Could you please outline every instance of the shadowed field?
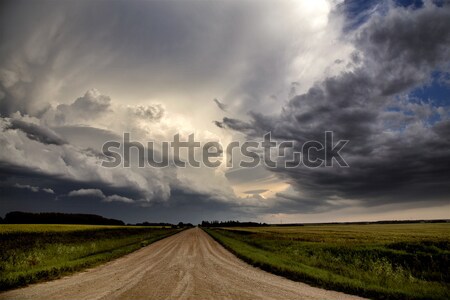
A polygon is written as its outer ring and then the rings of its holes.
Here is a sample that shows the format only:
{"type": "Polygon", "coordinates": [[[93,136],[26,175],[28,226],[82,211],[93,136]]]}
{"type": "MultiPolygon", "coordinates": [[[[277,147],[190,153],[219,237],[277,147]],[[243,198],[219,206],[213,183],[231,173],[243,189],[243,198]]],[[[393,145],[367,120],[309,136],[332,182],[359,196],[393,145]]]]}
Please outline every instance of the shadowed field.
{"type": "Polygon", "coordinates": [[[49,225],[19,224],[5,224],[0,226],[0,290],[5,290],[44,280],[52,279],[89,267],[96,265],[129,253],[162,238],[180,231],[176,229],[166,229],[159,227],[104,226],[90,225],[49,225]]]}

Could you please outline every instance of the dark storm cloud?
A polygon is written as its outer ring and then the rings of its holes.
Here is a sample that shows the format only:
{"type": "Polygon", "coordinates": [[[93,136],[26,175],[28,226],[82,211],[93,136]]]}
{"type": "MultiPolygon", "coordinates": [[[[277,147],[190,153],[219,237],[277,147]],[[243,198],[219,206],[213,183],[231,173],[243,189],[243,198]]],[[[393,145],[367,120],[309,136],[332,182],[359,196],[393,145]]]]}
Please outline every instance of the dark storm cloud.
{"type": "Polygon", "coordinates": [[[142,191],[131,188],[116,187],[99,181],[85,182],[47,174],[20,166],[16,166],[0,163],[0,192],[2,196],[2,214],[12,210],[37,211],[84,212],[118,218],[130,222],[154,221],[159,222],[189,222],[198,223],[202,220],[208,220],[249,217],[250,215],[240,211],[233,202],[222,202],[209,193],[201,193],[174,186],[171,191],[171,200],[167,202],[162,200],[149,202],[140,200],[144,195],[142,191]],[[31,188],[45,190],[39,186],[53,190],[54,194],[47,192],[40,193],[34,192],[31,188]],[[17,188],[17,181],[22,186],[29,186],[30,188],[17,188]]]}
{"type": "Polygon", "coordinates": [[[4,189],[0,186],[0,191],[2,194],[2,207],[1,214],[3,218],[6,212],[16,210],[32,212],[54,212],[81,213],[98,214],[107,217],[120,219],[132,223],[148,221],[153,222],[168,222],[177,223],[181,221],[186,223],[189,222],[197,224],[206,219],[209,220],[238,219],[242,218],[242,214],[238,212],[230,213],[228,205],[219,205],[207,203],[199,203],[195,201],[199,199],[196,195],[183,196],[182,194],[173,196],[179,199],[184,199],[180,204],[175,206],[163,204],[154,204],[150,207],[144,210],[141,206],[122,202],[106,202],[96,198],[66,197],[55,200],[55,196],[50,194],[44,193],[37,194],[25,189],[4,189]],[[38,207],[35,202],[39,203],[38,207]]]}
{"type": "Polygon", "coordinates": [[[49,174],[40,170],[29,168],[25,166],[21,166],[4,163],[0,163],[0,172],[4,177],[0,179],[2,189],[7,190],[16,187],[30,187],[29,190],[33,187],[35,192],[41,190],[45,192],[57,195],[58,197],[75,196],[83,196],[82,191],[87,191],[84,196],[95,196],[94,193],[87,193],[90,191],[99,191],[107,195],[120,195],[124,197],[138,199],[144,197],[145,195],[142,191],[134,187],[130,186],[126,189],[120,186],[115,186],[109,183],[98,180],[88,182],[56,174],[49,174]],[[80,191],[78,194],[73,191],[80,191]],[[48,192],[44,190],[46,188],[48,192]]]}
{"type": "Polygon", "coordinates": [[[227,105],[226,105],[218,100],[216,97],[214,100],[213,98],[213,100],[216,104],[218,108],[225,112],[227,112],[227,105]]]}
{"type": "Polygon", "coordinates": [[[338,207],[345,204],[342,199],[359,201],[360,205],[373,206],[388,203],[401,203],[425,200],[447,202],[450,196],[450,161],[449,106],[438,108],[426,102],[413,103],[403,96],[413,89],[428,83],[434,70],[448,71],[450,59],[450,5],[440,8],[430,5],[422,9],[412,10],[400,8],[391,9],[386,15],[374,16],[354,34],[354,39],[360,64],[352,70],[319,82],[306,93],[292,98],[277,118],[252,113],[250,122],[224,118],[223,122],[227,127],[252,135],[272,131],[272,137],[282,140],[293,140],[301,144],[308,140],[323,140],[324,132],[328,130],[335,132],[335,139],[351,140],[342,153],[351,168],[327,168],[309,169],[303,166],[295,169],[280,168],[272,170],[302,192],[302,196],[279,194],[279,198],[291,201],[280,201],[280,209],[291,207],[303,212],[314,212],[338,207]],[[435,121],[429,121],[434,115],[435,121]]]}
{"type": "Polygon", "coordinates": [[[2,181],[54,189],[59,195],[66,194],[73,190],[85,188],[91,189],[95,188],[104,192],[106,196],[105,201],[126,201],[126,198],[147,201],[166,201],[170,192],[169,183],[163,181],[163,176],[171,177],[169,171],[163,173],[151,169],[125,168],[103,169],[100,165],[105,156],[99,152],[102,143],[112,137],[115,141],[115,135],[105,130],[95,129],[88,127],[58,127],[70,140],[78,142],[77,146],[64,141],[52,130],[44,125],[39,125],[22,120],[27,118],[22,116],[21,119],[0,118],[1,129],[0,142],[5,148],[0,155],[2,181]],[[125,198],[114,197],[107,198],[115,195],[125,198]],[[97,136],[90,136],[93,131],[97,136]],[[87,147],[92,144],[95,149],[87,147]],[[41,142],[37,145],[34,141],[41,142]]]}
{"type": "MultiPolygon", "coordinates": [[[[345,207],[345,205],[334,204],[328,203],[325,201],[316,199],[312,199],[284,193],[277,193],[276,196],[278,201],[275,204],[271,209],[272,213],[298,213],[299,211],[303,213],[317,213],[325,211],[332,209],[336,209],[345,207]]],[[[266,211],[268,210],[263,208],[262,210],[266,211]]]]}
{"type": "Polygon", "coordinates": [[[245,194],[249,194],[251,195],[264,193],[265,192],[269,190],[266,189],[257,189],[259,190],[254,190],[244,191],[245,194]]]}
{"type": "Polygon", "coordinates": [[[235,130],[244,132],[248,133],[250,132],[254,132],[255,128],[252,124],[242,121],[238,119],[230,118],[226,117],[222,119],[224,120],[223,121],[219,127],[221,127],[224,125],[228,128],[235,130]]]}
{"type": "Polygon", "coordinates": [[[120,141],[123,137],[111,131],[90,126],[68,125],[65,126],[60,126],[52,127],[52,131],[53,130],[61,136],[64,136],[65,140],[72,145],[76,145],[82,149],[85,153],[89,153],[96,156],[102,158],[104,157],[101,152],[102,146],[105,142],[110,141],[120,141]]]}
{"type": "Polygon", "coordinates": [[[223,122],[216,121],[212,121],[216,126],[220,128],[224,128],[224,126],[223,122]]]}
{"type": "MultiPolygon", "coordinates": [[[[104,141],[121,139],[115,133],[103,129],[74,125],[54,127],[54,131],[46,126],[32,123],[36,119],[15,115],[21,119],[0,118],[2,129],[0,140],[6,151],[0,153],[0,188],[2,195],[2,213],[7,212],[8,208],[18,209],[22,204],[35,210],[37,203],[43,208],[52,204],[48,194],[53,194],[54,207],[52,210],[69,206],[75,201],[90,204],[92,210],[103,208],[105,204],[126,203],[131,206],[130,211],[135,211],[134,207],[150,207],[146,211],[152,210],[156,207],[162,211],[168,211],[167,206],[178,208],[178,204],[193,212],[202,210],[204,205],[212,210],[216,207],[228,207],[228,211],[236,205],[226,202],[220,191],[205,191],[199,194],[193,184],[187,185],[178,179],[175,170],[168,168],[161,170],[149,168],[121,168],[107,169],[99,167],[104,155],[98,151],[104,141]],[[63,143],[55,144],[56,131],[68,139],[63,143]],[[27,197],[22,190],[27,190],[36,194],[33,198],[27,197]],[[11,127],[11,119],[14,123],[15,131],[11,127]],[[36,140],[41,143],[36,145],[36,140]],[[94,149],[88,147],[93,145],[94,149]]],[[[200,221],[190,215],[184,217],[183,220],[200,221]]]]}
{"type": "Polygon", "coordinates": [[[149,212],[149,214],[155,214],[170,220],[185,219],[189,220],[191,222],[199,223],[203,220],[243,219],[247,219],[254,216],[254,214],[246,212],[236,204],[232,202],[217,201],[210,193],[200,193],[187,190],[174,188],[171,197],[172,201],[166,204],[158,204],[152,205],[151,210],[154,212],[149,212]]]}
{"type": "Polygon", "coordinates": [[[358,36],[356,42],[364,53],[375,65],[370,66],[377,69],[377,75],[374,79],[379,85],[382,95],[390,95],[401,92],[421,82],[428,76],[431,69],[444,67],[448,72],[450,52],[449,6],[447,5],[443,8],[429,8],[417,10],[413,12],[393,14],[387,17],[375,17],[369,24],[358,36]]]}
{"type": "Polygon", "coordinates": [[[8,129],[17,129],[25,133],[29,139],[38,141],[44,144],[48,144],[61,145],[68,143],[55,132],[49,128],[39,125],[21,120],[15,119],[11,119],[8,129]]]}
{"type": "Polygon", "coordinates": [[[241,168],[233,170],[229,170],[225,175],[228,181],[233,184],[237,184],[248,181],[252,181],[256,182],[263,181],[268,178],[267,177],[267,172],[265,168],[260,165],[254,168],[241,168]]]}

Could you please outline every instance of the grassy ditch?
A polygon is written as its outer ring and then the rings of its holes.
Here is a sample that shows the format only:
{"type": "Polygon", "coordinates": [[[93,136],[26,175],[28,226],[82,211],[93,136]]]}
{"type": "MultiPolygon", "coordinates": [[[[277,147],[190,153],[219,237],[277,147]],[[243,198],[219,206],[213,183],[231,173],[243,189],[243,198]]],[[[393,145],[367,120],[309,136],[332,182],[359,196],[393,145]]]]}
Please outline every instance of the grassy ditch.
{"type": "Polygon", "coordinates": [[[377,299],[450,299],[450,228],[450,224],[384,224],[362,225],[331,225],[284,227],[272,227],[213,229],[204,228],[213,238],[246,262],[270,272],[281,275],[294,280],[306,282],[319,287],[336,290],[377,299]]]}
{"type": "Polygon", "coordinates": [[[0,225],[0,290],[6,290],[41,281],[53,279],[90,267],[97,265],[129,253],[158,240],[179,232],[179,229],[173,229],[157,227],[102,226],[88,225],[49,225],[19,224],[17,225],[0,225]]]}

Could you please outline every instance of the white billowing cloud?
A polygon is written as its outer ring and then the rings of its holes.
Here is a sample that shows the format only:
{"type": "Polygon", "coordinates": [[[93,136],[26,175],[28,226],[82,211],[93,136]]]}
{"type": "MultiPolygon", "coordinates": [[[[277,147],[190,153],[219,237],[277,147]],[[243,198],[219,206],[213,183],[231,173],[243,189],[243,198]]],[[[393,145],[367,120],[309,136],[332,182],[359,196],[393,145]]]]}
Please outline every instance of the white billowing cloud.
{"type": "Polygon", "coordinates": [[[42,191],[43,191],[50,194],[55,194],[54,190],[50,188],[43,188],[42,191]]]}
{"type": "Polygon", "coordinates": [[[154,105],[149,105],[143,106],[145,105],[129,106],[127,107],[128,111],[131,115],[131,117],[136,117],[149,121],[157,121],[163,117],[164,113],[164,109],[162,105],[160,104],[156,104],[154,105]]]}
{"type": "Polygon", "coordinates": [[[39,187],[32,186],[28,185],[25,185],[19,184],[18,183],[13,186],[18,188],[31,190],[33,192],[37,192],[39,191],[39,187]]]}
{"type": "Polygon", "coordinates": [[[133,203],[134,201],[135,200],[126,197],[120,196],[115,194],[105,197],[104,200],[106,202],[116,202],[133,203]]]}
{"type": "Polygon", "coordinates": [[[105,196],[103,192],[99,189],[81,189],[77,190],[69,191],[68,196],[71,197],[89,196],[93,197],[104,198],[105,196]]]}
{"type": "Polygon", "coordinates": [[[37,192],[42,191],[46,193],[53,194],[54,194],[54,191],[50,188],[41,188],[36,186],[26,185],[17,183],[13,185],[15,186],[14,187],[22,189],[26,189],[31,191],[33,192],[37,192]]]}
{"type": "Polygon", "coordinates": [[[86,92],[84,96],[77,98],[74,102],[69,105],[65,104],[60,104],[56,107],[55,116],[55,121],[61,124],[66,124],[75,123],[88,120],[97,119],[103,114],[107,113],[109,110],[111,99],[107,96],[101,94],[97,89],[91,89],[86,92]]]}
{"type": "Polygon", "coordinates": [[[93,197],[98,198],[104,201],[105,202],[117,202],[132,203],[136,202],[134,200],[126,197],[120,196],[115,194],[107,196],[99,189],[78,189],[80,190],[75,190],[71,191],[66,195],[69,197],[93,197]]]}
{"type": "MultiPolygon", "coordinates": [[[[61,109],[61,105],[49,106],[41,119],[17,113],[10,118],[2,118],[0,142],[4,147],[4,151],[0,154],[0,160],[9,165],[38,171],[44,175],[81,183],[98,183],[99,187],[106,185],[110,187],[134,191],[133,199],[127,196],[114,194],[106,196],[100,188],[81,189],[69,192],[67,196],[94,196],[106,202],[118,201],[128,203],[138,201],[143,204],[155,201],[168,201],[172,188],[208,195],[214,200],[229,201],[235,198],[222,171],[208,168],[194,169],[175,169],[171,167],[163,169],[149,168],[139,168],[132,164],[131,168],[116,168],[110,169],[101,167],[101,163],[104,158],[101,152],[101,145],[110,139],[120,141],[124,132],[130,132],[134,141],[139,141],[145,145],[147,141],[155,141],[157,147],[161,141],[172,141],[174,134],[179,133],[183,141],[193,132],[196,132],[196,140],[202,142],[218,140],[217,136],[207,131],[196,131],[184,116],[176,114],[165,115],[163,106],[157,104],[144,106],[124,106],[115,104],[111,99],[95,90],[92,90],[61,109]],[[81,115],[83,106],[93,107],[89,116],[81,115]]],[[[201,151],[197,151],[197,159],[201,159],[201,151]]],[[[182,152],[182,159],[187,160],[186,153],[182,152]]]]}
{"type": "Polygon", "coordinates": [[[47,144],[35,139],[30,139],[28,134],[20,129],[11,129],[11,123],[15,120],[21,120],[29,118],[16,115],[14,119],[8,118],[1,118],[0,125],[2,132],[0,136],[0,142],[3,151],[0,154],[0,160],[4,164],[23,168],[36,171],[47,176],[56,176],[62,180],[81,182],[98,182],[109,186],[116,187],[129,188],[134,190],[140,194],[143,201],[150,201],[154,199],[163,200],[167,200],[170,194],[169,182],[166,181],[162,172],[156,169],[136,170],[127,168],[119,168],[109,169],[101,167],[102,158],[74,145],[68,144],[47,144]]]}

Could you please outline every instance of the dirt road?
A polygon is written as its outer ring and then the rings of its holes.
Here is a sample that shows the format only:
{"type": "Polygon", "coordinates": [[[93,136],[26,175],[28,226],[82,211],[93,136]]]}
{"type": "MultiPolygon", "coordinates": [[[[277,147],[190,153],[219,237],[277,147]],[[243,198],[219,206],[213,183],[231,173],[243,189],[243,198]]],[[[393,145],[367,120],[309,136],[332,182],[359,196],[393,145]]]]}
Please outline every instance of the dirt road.
{"type": "Polygon", "coordinates": [[[56,280],[6,292],[0,294],[0,299],[154,299],[295,299],[362,299],[358,297],[312,287],[305,284],[292,281],[260,270],[245,263],[226,250],[200,229],[193,228],[154,243],[137,251],[98,267],[56,280]]]}

